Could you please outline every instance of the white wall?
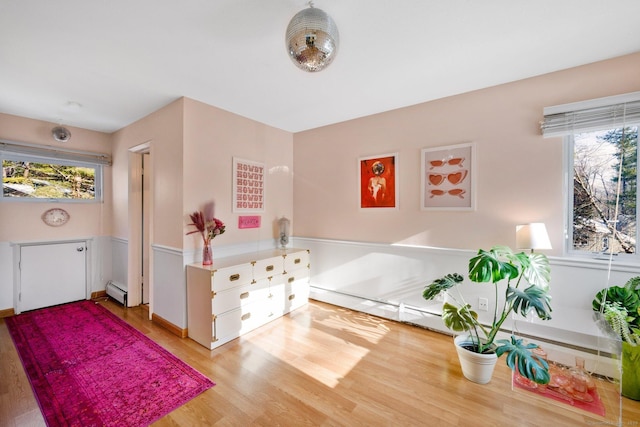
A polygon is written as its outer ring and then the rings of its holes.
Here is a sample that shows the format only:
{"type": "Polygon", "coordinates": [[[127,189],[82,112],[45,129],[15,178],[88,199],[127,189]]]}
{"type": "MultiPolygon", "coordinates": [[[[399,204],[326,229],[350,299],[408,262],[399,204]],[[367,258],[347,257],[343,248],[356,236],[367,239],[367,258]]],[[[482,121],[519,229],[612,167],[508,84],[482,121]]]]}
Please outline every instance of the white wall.
{"type": "MultiPolygon", "coordinates": [[[[440,317],[442,302],[427,301],[422,298],[423,289],[434,280],[449,273],[459,273],[466,277],[468,272],[468,261],[477,251],[352,242],[296,237],[296,245],[311,250],[311,281],[313,298],[391,319],[411,322],[448,333],[440,317]]],[[[581,261],[558,257],[550,257],[551,273],[552,320],[543,322],[532,316],[519,322],[519,331],[543,338],[591,349],[597,349],[602,336],[592,319],[591,303],[596,293],[606,286],[609,280],[610,285],[624,284],[629,278],[640,274],[640,268],[636,265],[614,264],[608,280],[608,262],[602,261],[581,261]]],[[[467,284],[462,288],[464,298],[478,313],[482,321],[490,322],[494,307],[494,287],[490,284],[473,284],[467,280],[467,284]],[[486,297],[490,302],[489,311],[478,311],[478,297],[486,297]]],[[[504,288],[500,287],[500,295],[504,296],[504,288]]]]}

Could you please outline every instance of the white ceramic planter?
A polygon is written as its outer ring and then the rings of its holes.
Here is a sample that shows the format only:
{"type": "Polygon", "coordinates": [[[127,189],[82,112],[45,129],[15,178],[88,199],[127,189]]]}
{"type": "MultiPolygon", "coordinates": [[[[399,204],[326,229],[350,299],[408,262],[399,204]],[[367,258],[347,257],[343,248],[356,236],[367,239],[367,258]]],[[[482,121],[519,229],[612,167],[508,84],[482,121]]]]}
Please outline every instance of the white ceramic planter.
{"type": "Polygon", "coordinates": [[[497,361],[497,356],[495,353],[485,354],[476,353],[465,349],[460,346],[464,343],[471,343],[471,339],[466,335],[462,335],[455,337],[454,342],[458,355],[462,371],[464,376],[471,381],[480,384],[485,384],[490,381],[497,361]]]}

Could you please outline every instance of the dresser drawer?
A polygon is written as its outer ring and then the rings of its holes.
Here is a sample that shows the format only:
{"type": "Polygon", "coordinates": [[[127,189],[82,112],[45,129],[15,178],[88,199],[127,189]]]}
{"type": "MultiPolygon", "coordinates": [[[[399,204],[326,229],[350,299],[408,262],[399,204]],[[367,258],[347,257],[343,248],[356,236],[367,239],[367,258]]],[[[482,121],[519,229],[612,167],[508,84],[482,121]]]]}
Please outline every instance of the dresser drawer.
{"type": "Polygon", "coordinates": [[[295,282],[286,285],[285,300],[285,312],[291,311],[301,307],[308,303],[310,288],[308,281],[301,281],[295,282]]]}
{"type": "Polygon", "coordinates": [[[217,292],[236,286],[240,286],[251,283],[252,279],[252,265],[249,263],[230,267],[218,269],[212,272],[211,290],[217,292]]]}
{"type": "Polygon", "coordinates": [[[266,301],[260,301],[255,303],[229,311],[216,317],[213,321],[214,341],[221,340],[225,343],[230,336],[237,337],[255,329],[283,315],[274,310],[271,303],[266,301]]]}
{"type": "Polygon", "coordinates": [[[212,300],[212,313],[219,315],[235,308],[246,306],[260,300],[267,298],[269,294],[269,287],[257,287],[252,284],[242,286],[229,288],[220,292],[216,292],[212,300]]]}
{"type": "Polygon", "coordinates": [[[310,277],[310,270],[307,268],[297,270],[293,270],[284,275],[283,276],[283,282],[290,285],[296,282],[308,282],[310,277]]]}
{"type": "Polygon", "coordinates": [[[253,278],[255,281],[263,279],[268,277],[282,274],[284,269],[284,260],[282,256],[276,256],[256,261],[253,267],[253,278]]]}
{"type": "Polygon", "coordinates": [[[284,258],[284,269],[285,273],[289,273],[291,271],[308,268],[309,264],[309,251],[300,251],[287,254],[284,258]]]}
{"type": "Polygon", "coordinates": [[[287,305],[285,283],[280,283],[279,285],[271,287],[270,292],[268,303],[270,303],[271,311],[275,316],[279,317],[286,313],[286,309],[287,305]]]}

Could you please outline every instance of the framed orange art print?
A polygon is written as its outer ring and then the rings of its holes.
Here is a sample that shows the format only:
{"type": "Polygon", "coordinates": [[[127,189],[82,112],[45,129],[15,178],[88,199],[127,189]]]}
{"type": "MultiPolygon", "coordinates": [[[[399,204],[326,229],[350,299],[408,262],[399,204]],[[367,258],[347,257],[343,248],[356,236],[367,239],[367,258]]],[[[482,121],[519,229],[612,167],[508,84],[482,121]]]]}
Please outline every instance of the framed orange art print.
{"type": "Polygon", "coordinates": [[[397,195],[398,193],[398,181],[397,177],[398,157],[397,153],[393,153],[359,159],[360,209],[397,209],[398,205],[397,195]]]}

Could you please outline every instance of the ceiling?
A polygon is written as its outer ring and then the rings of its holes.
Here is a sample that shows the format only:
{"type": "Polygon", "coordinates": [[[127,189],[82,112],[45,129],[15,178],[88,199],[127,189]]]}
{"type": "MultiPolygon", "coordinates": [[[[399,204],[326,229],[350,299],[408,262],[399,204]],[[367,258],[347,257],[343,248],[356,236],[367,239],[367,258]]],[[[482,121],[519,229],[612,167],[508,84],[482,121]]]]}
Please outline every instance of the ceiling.
{"type": "Polygon", "coordinates": [[[338,54],[331,66],[318,73],[305,73],[292,64],[285,49],[284,33],[291,16],[308,6],[304,0],[0,0],[0,112],[111,133],[124,127],[180,97],[185,96],[293,133],[580,65],[640,51],[640,0],[483,0],[316,0],[314,5],[331,15],[339,28],[341,41],[338,54]]]}

